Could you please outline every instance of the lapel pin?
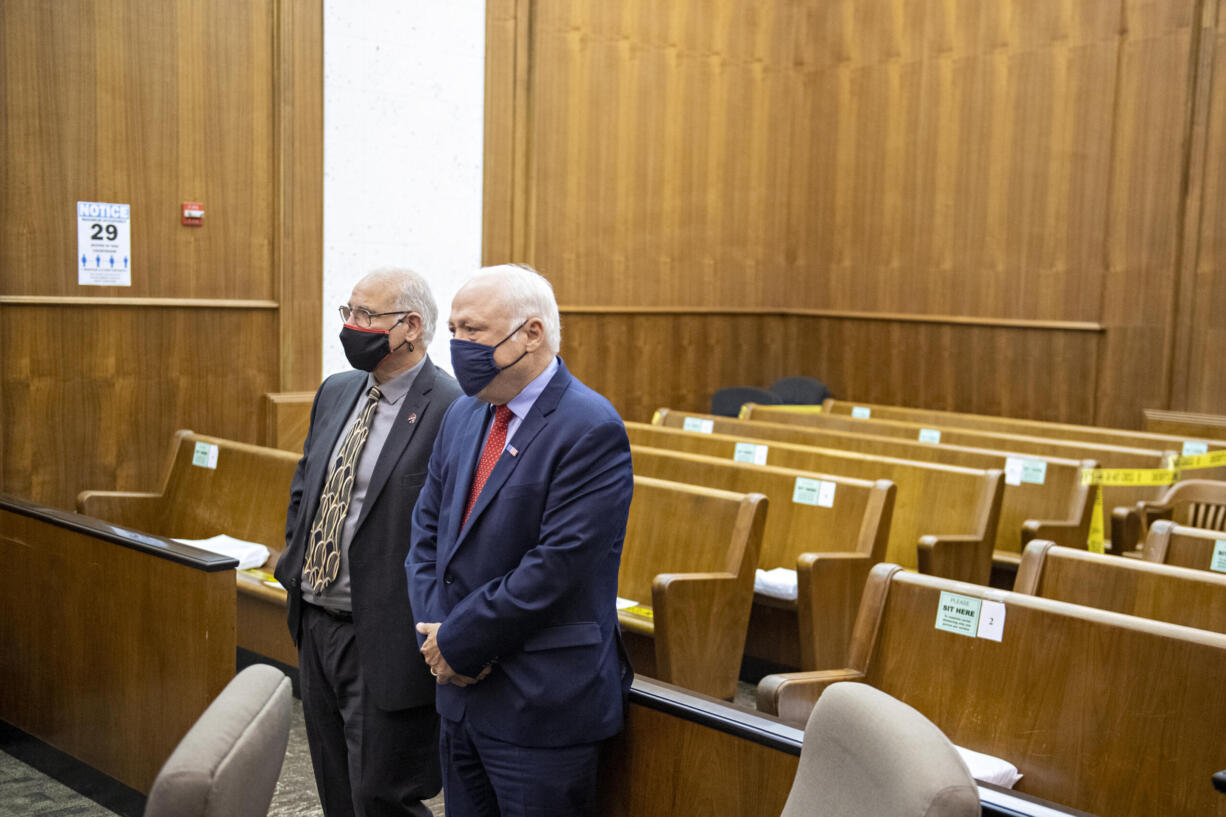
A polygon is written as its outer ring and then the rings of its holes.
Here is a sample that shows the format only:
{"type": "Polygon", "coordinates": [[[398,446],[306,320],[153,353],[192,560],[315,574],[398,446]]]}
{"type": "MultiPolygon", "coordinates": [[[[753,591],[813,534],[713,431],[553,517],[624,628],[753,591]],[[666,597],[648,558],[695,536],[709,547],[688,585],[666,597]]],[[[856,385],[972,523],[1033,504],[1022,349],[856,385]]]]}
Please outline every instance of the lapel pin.
{"type": "Polygon", "coordinates": [[[513,446],[509,446],[508,449],[512,457],[517,457],[518,453],[517,449],[513,446]]]}
{"type": "Polygon", "coordinates": [[[407,421],[410,425],[416,422],[417,417],[416,413],[412,413],[408,416],[407,421]]]}

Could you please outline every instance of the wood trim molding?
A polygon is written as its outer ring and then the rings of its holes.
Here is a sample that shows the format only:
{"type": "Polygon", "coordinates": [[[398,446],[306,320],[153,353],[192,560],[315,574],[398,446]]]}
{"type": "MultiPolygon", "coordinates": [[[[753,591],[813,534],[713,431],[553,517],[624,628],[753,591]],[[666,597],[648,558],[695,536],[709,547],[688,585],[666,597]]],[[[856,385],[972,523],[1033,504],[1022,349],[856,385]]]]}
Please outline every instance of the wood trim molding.
{"type": "Polygon", "coordinates": [[[280,391],[315,389],[322,374],[323,202],[323,0],[278,0],[276,14],[274,58],[274,149],[276,153],[274,268],[278,305],[278,329],[280,356],[278,378],[280,391]]]}
{"type": "Polygon", "coordinates": [[[278,301],[262,300],[188,298],[110,297],[0,295],[0,305],[17,306],[129,306],[152,307],[257,309],[278,309],[278,301]]]}
{"type": "Polygon", "coordinates": [[[752,315],[825,317],[852,320],[923,323],[1066,331],[1104,332],[1106,327],[1096,322],[998,318],[969,316],[929,315],[914,313],[890,313],[784,308],[673,307],[641,306],[632,307],[615,306],[561,305],[558,310],[564,314],[614,314],[636,315],[641,314],[674,315],[752,315]]]}

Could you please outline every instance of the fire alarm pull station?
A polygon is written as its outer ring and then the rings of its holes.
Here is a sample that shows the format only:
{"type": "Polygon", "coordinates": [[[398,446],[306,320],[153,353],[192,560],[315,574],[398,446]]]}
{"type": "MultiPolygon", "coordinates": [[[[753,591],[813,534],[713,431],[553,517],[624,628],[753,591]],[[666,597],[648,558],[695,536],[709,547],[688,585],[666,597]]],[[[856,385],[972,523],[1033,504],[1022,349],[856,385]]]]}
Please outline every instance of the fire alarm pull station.
{"type": "Polygon", "coordinates": [[[203,224],[204,212],[204,207],[202,203],[188,202],[182,203],[182,224],[185,226],[200,226],[203,224]]]}

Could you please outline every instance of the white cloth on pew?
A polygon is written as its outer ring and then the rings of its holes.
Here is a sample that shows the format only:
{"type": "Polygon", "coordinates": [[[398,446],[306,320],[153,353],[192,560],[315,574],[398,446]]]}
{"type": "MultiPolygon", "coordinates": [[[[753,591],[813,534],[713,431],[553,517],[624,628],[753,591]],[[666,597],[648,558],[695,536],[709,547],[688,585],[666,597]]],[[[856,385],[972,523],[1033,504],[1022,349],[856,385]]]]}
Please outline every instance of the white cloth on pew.
{"type": "Polygon", "coordinates": [[[796,600],[798,595],[798,583],[796,570],[780,567],[768,571],[757,568],[755,575],[755,592],[772,597],[789,600],[796,600]]]}
{"type": "Polygon", "coordinates": [[[270,555],[269,549],[265,545],[238,539],[224,534],[220,534],[206,539],[191,539],[175,538],[174,541],[203,550],[237,559],[239,570],[260,567],[266,563],[270,555]]]}
{"type": "Polygon", "coordinates": [[[617,596],[615,601],[617,610],[621,610],[636,606],[638,602],[617,596]]]}
{"type": "Polygon", "coordinates": [[[1002,759],[954,745],[974,779],[978,781],[1012,789],[1022,776],[1014,765],[1002,759]]]}

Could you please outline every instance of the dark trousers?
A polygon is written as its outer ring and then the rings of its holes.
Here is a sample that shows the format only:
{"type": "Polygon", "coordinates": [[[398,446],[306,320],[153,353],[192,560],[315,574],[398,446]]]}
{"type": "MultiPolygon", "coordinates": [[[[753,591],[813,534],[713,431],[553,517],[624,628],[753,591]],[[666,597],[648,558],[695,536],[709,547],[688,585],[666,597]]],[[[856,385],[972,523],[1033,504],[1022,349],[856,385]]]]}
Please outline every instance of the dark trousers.
{"type": "Polygon", "coordinates": [[[363,683],[352,621],[337,620],[313,605],[304,604],[299,659],[300,683],[309,747],[320,798],[326,817],[375,817],[413,815],[428,817],[430,811],[420,800],[435,796],[442,786],[438,761],[438,718],[433,705],[395,711],[383,710],[376,706],[363,683]]]}
{"type": "Polygon", "coordinates": [[[442,759],[447,817],[517,817],[521,815],[575,817],[596,814],[597,774],[601,742],[548,748],[518,746],[478,733],[463,722],[454,722],[444,718],[441,722],[440,752],[442,759]]]}

